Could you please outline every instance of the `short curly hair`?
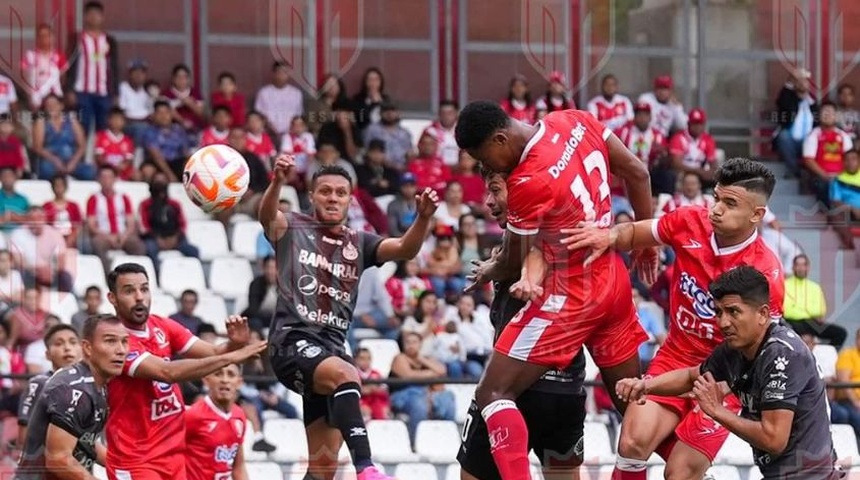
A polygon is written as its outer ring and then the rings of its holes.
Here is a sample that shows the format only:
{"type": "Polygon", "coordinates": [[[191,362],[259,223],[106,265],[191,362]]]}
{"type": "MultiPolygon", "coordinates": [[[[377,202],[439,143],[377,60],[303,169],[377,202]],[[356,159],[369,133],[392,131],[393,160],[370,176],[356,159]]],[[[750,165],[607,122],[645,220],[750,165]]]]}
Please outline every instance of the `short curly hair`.
{"type": "Polygon", "coordinates": [[[715,173],[715,179],[717,184],[723,186],[738,186],[750,191],[762,194],[769,200],[774,190],[776,181],[773,172],[760,162],[740,157],[736,157],[725,161],[715,173]]]}
{"type": "Polygon", "coordinates": [[[455,131],[456,142],[461,149],[470,150],[478,148],[494,134],[510,125],[510,119],[506,112],[495,102],[487,101],[476,101],[469,104],[460,112],[455,131]]]}

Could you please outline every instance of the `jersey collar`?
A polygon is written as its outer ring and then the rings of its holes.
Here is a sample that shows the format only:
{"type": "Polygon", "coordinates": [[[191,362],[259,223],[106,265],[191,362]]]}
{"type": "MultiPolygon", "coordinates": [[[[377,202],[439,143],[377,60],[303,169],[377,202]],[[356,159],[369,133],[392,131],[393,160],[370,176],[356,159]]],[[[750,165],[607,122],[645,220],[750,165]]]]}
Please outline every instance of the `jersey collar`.
{"type": "Polygon", "coordinates": [[[230,420],[231,416],[230,412],[225,412],[216,405],[214,403],[208,395],[204,397],[204,401],[209,408],[219,416],[225,420],[230,420]]]}
{"type": "Polygon", "coordinates": [[[538,141],[542,138],[545,133],[546,129],[544,121],[539,121],[537,124],[538,130],[531,138],[526,145],[519,160],[519,164],[523,163],[530,151],[538,141]]]}
{"type": "Polygon", "coordinates": [[[143,330],[138,330],[127,328],[125,329],[132,335],[141,338],[147,338],[150,336],[150,332],[148,326],[147,324],[143,330]]]}
{"type": "Polygon", "coordinates": [[[721,248],[717,245],[715,235],[714,233],[711,234],[710,241],[713,252],[718,256],[723,256],[735,254],[743,250],[753,243],[758,237],[758,230],[756,229],[748,238],[739,244],[732,246],[721,248]]]}

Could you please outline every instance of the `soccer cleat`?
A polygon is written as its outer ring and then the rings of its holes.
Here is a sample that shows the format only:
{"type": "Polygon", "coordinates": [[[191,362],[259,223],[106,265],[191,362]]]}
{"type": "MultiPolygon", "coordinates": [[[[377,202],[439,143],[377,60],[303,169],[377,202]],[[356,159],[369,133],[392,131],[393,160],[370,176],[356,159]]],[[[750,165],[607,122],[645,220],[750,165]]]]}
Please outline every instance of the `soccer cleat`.
{"type": "Polygon", "coordinates": [[[394,477],[388,476],[382,473],[374,466],[370,466],[362,470],[357,476],[357,480],[398,480],[394,477]]]}

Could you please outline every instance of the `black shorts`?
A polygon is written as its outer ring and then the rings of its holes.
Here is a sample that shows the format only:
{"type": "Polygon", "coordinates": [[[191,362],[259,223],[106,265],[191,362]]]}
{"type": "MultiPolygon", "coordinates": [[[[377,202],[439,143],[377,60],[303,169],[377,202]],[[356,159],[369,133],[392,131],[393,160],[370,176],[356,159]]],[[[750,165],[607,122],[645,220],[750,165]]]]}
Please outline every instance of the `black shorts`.
{"type": "MultiPolygon", "coordinates": [[[[542,392],[526,391],[517,399],[517,405],[525,420],[529,434],[529,448],[535,452],[544,467],[571,468],[583,463],[585,406],[586,396],[553,394],[542,392]]],[[[462,443],[457,458],[463,470],[482,480],[502,480],[490,451],[490,445],[487,427],[473,400],[463,430],[462,443]]]]}
{"type": "Polygon", "coordinates": [[[281,337],[275,338],[270,338],[270,355],[273,371],[281,383],[289,389],[299,394],[303,397],[304,422],[306,426],[323,417],[330,422],[329,414],[330,410],[330,396],[314,393],[313,377],[316,370],[321,362],[331,357],[338,357],[354,365],[353,358],[346,354],[343,344],[338,345],[311,332],[293,329],[289,331],[281,337]]]}

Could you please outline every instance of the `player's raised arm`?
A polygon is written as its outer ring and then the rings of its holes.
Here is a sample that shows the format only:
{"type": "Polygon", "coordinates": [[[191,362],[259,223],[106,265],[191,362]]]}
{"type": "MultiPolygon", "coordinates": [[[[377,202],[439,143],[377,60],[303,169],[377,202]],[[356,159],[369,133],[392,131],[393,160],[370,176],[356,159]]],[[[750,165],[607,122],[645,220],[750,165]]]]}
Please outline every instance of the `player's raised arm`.
{"type": "Polygon", "coordinates": [[[644,400],[645,395],[672,396],[678,396],[691,391],[695,381],[699,376],[699,367],[691,367],[667,372],[656,377],[642,379],[632,378],[620,380],[616,385],[616,393],[620,399],[626,402],[639,402],[644,400]]]}
{"type": "Polygon", "coordinates": [[[439,204],[438,194],[434,190],[426,188],[420,195],[416,195],[417,204],[416,208],[418,216],[406,232],[400,237],[384,239],[379,245],[377,252],[377,263],[383,263],[389,261],[408,260],[413,258],[418,254],[430,228],[431,220],[439,204]]]}
{"type": "Polygon", "coordinates": [[[48,427],[45,442],[45,468],[55,478],[62,480],[95,480],[94,476],[88,472],[74,456],[74,451],[80,439],[63,428],[52,423],[48,427]]]}
{"type": "Polygon", "coordinates": [[[259,354],[267,348],[267,342],[261,341],[230,352],[205,358],[168,361],[153,356],[146,352],[126,363],[125,372],[128,376],[169,383],[176,383],[197,380],[218,370],[229,364],[240,363],[254,356],[259,354]]]}
{"type": "Polygon", "coordinates": [[[239,315],[230,315],[225,322],[227,332],[228,342],[217,345],[210,343],[200,339],[196,339],[182,356],[184,358],[190,358],[194,359],[214,356],[223,354],[240,349],[247,345],[250,340],[250,331],[247,318],[239,315]]]}
{"type": "Polygon", "coordinates": [[[277,241],[285,234],[288,227],[287,219],[285,214],[279,210],[280,193],[282,186],[286,183],[289,173],[295,166],[294,158],[290,155],[281,154],[275,161],[273,169],[274,174],[273,178],[262,197],[258,213],[258,218],[264,229],[265,234],[268,239],[273,242],[277,241]]]}

